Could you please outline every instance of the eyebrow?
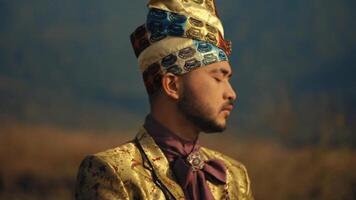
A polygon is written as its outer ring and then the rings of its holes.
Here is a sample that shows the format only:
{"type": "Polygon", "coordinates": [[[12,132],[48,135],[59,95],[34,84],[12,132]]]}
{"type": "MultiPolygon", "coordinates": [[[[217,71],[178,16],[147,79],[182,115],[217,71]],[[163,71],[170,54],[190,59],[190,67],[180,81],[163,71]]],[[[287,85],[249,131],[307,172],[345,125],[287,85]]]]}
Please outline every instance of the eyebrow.
{"type": "Polygon", "coordinates": [[[222,73],[223,75],[229,77],[227,78],[231,78],[232,74],[232,72],[223,68],[218,68],[220,69],[214,69],[210,72],[213,73],[222,73]]]}

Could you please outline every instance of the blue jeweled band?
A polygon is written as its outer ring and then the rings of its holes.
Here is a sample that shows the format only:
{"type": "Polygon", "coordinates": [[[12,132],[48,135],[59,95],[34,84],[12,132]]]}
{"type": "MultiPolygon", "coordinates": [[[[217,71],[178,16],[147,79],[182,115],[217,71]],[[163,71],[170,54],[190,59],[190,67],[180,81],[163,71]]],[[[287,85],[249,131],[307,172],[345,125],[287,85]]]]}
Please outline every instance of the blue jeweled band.
{"type": "Polygon", "coordinates": [[[151,68],[153,66],[159,66],[163,73],[170,72],[174,74],[181,75],[200,67],[212,64],[213,63],[224,61],[228,61],[228,58],[225,52],[221,49],[205,41],[193,40],[193,45],[182,49],[174,53],[172,53],[164,57],[158,62],[156,62],[149,66],[147,69],[151,68]]]}

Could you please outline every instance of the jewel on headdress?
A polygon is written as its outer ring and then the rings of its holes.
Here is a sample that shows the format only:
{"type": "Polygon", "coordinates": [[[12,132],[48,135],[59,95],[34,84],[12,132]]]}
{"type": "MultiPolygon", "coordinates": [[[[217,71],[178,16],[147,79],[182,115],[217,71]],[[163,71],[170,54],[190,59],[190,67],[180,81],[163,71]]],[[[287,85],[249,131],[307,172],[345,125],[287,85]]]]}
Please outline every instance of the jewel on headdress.
{"type": "Polygon", "coordinates": [[[188,58],[193,57],[196,51],[192,48],[190,47],[186,47],[188,48],[181,49],[178,54],[179,57],[183,59],[187,59],[188,58]]]}
{"type": "Polygon", "coordinates": [[[201,62],[194,58],[186,61],[185,62],[184,69],[188,72],[195,68],[196,68],[201,66],[201,62]]]}
{"type": "Polygon", "coordinates": [[[202,53],[206,53],[212,50],[212,45],[206,42],[202,42],[200,40],[198,43],[198,51],[202,53]]]}
{"type": "Polygon", "coordinates": [[[200,29],[194,28],[190,28],[187,32],[187,36],[193,39],[200,40],[202,40],[203,36],[200,29]]]}
{"type": "Polygon", "coordinates": [[[218,42],[215,36],[216,35],[214,35],[210,33],[209,32],[206,36],[206,41],[207,41],[215,45],[217,45],[218,42]]]}
{"type": "Polygon", "coordinates": [[[209,53],[209,54],[204,55],[203,63],[206,65],[208,65],[214,63],[218,61],[218,59],[213,53],[209,53]]]}
{"type": "Polygon", "coordinates": [[[224,51],[220,50],[218,55],[220,60],[225,61],[227,60],[226,53],[225,55],[224,51]]]}
{"type": "Polygon", "coordinates": [[[174,64],[177,60],[177,56],[172,54],[171,54],[167,56],[162,59],[161,63],[163,67],[168,68],[169,66],[174,64]]]}
{"type": "Polygon", "coordinates": [[[214,34],[216,34],[218,32],[217,29],[212,26],[208,24],[205,25],[208,31],[214,34]]]}
{"type": "Polygon", "coordinates": [[[201,21],[197,19],[190,17],[189,20],[190,24],[192,24],[194,26],[199,27],[203,27],[204,25],[205,24],[201,21]]]}

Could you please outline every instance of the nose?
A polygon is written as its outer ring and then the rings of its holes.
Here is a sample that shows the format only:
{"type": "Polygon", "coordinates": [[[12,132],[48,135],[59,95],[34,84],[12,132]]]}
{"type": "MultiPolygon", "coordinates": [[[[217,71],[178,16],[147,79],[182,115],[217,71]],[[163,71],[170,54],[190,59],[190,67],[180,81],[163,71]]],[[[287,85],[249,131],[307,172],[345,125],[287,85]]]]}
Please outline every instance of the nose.
{"type": "Polygon", "coordinates": [[[227,84],[227,85],[224,96],[224,98],[229,100],[230,101],[235,101],[237,99],[237,95],[235,91],[231,85],[229,81],[227,84]]]}

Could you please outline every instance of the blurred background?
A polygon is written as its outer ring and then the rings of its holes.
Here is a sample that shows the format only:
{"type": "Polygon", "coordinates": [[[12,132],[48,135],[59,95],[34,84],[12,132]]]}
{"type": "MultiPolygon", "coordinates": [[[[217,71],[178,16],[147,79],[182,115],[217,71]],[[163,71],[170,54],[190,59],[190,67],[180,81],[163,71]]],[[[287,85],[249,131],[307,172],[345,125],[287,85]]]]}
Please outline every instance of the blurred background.
{"type": "MultiPolygon", "coordinates": [[[[233,53],[230,59],[234,73],[232,84],[239,94],[237,105],[229,121],[228,130],[221,135],[201,135],[202,143],[206,146],[216,149],[244,163],[248,169],[255,198],[280,200],[285,199],[356,199],[356,105],[356,84],[355,75],[356,47],[355,0],[310,0],[288,1],[283,0],[257,1],[223,0],[216,3],[225,28],[225,37],[233,41],[233,53]]],[[[105,1],[86,0],[36,1],[16,0],[10,1],[0,0],[0,199],[72,199],[76,174],[80,161],[86,155],[117,146],[133,138],[148,112],[148,102],[138,65],[129,41],[129,36],[134,29],[144,23],[147,12],[146,1],[133,0],[126,2],[109,0],[105,1]]]]}

